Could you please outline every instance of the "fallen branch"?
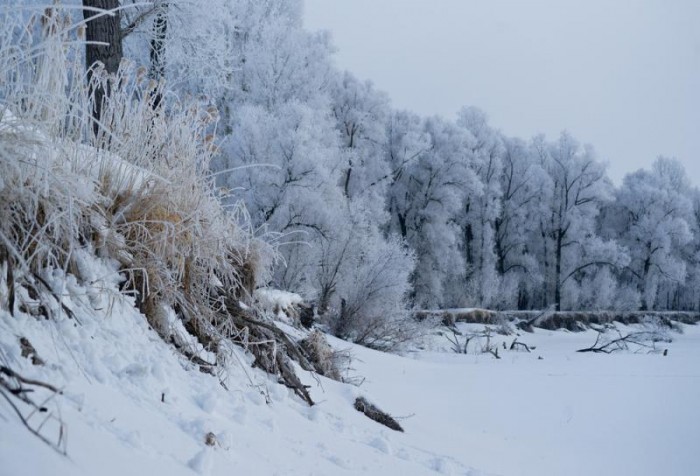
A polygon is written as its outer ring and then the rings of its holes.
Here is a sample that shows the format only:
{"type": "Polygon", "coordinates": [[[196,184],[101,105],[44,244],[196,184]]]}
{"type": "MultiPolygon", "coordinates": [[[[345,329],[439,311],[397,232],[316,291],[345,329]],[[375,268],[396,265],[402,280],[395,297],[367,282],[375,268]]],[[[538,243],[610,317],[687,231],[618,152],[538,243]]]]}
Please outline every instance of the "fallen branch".
{"type": "Polygon", "coordinates": [[[358,397],[355,401],[354,408],[364,414],[369,418],[395,431],[404,432],[403,428],[400,425],[392,416],[381,410],[376,406],[368,401],[363,397],[358,397]]]}
{"type": "Polygon", "coordinates": [[[655,341],[653,333],[647,332],[635,332],[622,336],[618,330],[619,337],[606,342],[607,341],[601,341],[601,337],[605,334],[599,330],[596,339],[593,345],[587,348],[579,349],[576,352],[584,353],[588,352],[609,354],[616,351],[629,349],[628,344],[634,344],[641,347],[654,348],[653,342],[655,341]],[[644,341],[652,341],[651,345],[644,341]]]}
{"type": "Polygon", "coordinates": [[[239,324],[257,326],[269,330],[277,339],[283,343],[286,349],[291,355],[300,365],[304,370],[311,371],[315,370],[313,366],[304,355],[297,344],[290,339],[283,331],[272,324],[267,323],[246,315],[246,311],[239,307],[242,312],[234,314],[234,319],[239,321],[239,324]]]}
{"type": "Polygon", "coordinates": [[[62,392],[55,387],[44,382],[24,377],[8,367],[0,365],[0,394],[7,402],[27,430],[60,454],[66,455],[65,442],[65,428],[61,419],[54,416],[44,404],[62,392]],[[53,418],[59,423],[57,442],[52,441],[41,432],[45,423],[53,418]],[[32,386],[46,389],[52,392],[51,396],[44,400],[40,406],[28,397],[35,390],[32,386]],[[32,410],[26,416],[11,397],[13,397],[29,406],[32,410]],[[45,413],[48,415],[38,424],[31,424],[30,419],[37,413],[45,413]]]}
{"type": "Polygon", "coordinates": [[[292,341],[283,331],[272,324],[261,321],[252,316],[250,311],[242,307],[237,300],[228,298],[226,304],[228,317],[235,326],[240,329],[247,328],[252,336],[256,338],[256,343],[247,348],[255,357],[254,365],[269,373],[280,377],[280,382],[292,390],[310,406],[314,405],[306,386],[299,379],[290,360],[290,357],[297,361],[303,370],[314,371],[314,367],[304,355],[298,344],[292,341]]]}
{"type": "Polygon", "coordinates": [[[518,322],[517,327],[522,330],[530,333],[534,332],[533,328],[542,320],[544,320],[554,313],[554,309],[550,305],[550,307],[542,311],[542,312],[527,320],[518,322]]]}
{"type": "Polygon", "coordinates": [[[516,337],[511,344],[510,346],[510,350],[516,350],[519,348],[523,349],[529,353],[531,351],[530,347],[526,344],[518,341],[516,337]]]}
{"type": "Polygon", "coordinates": [[[47,383],[31,379],[26,378],[22,376],[8,367],[0,366],[0,374],[6,375],[17,380],[19,382],[24,384],[37,386],[45,388],[55,393],[59,394],[62,392],[55,387],[47,383]]]}
{"type": "Polygon", "coordinates": [[[471,340],[475,335],[468,335],[464,336],[464,341],[462,344],[459,339],[462,334],[454,328],[450,328],[451,332],[452,330],[453,337],[446,335],[447,340],[449,341],[452,346],[452,350],[456,353],[467,354],[468,345],[471,340]]]}
{"type": "Polygon", "coordinates": [[[453,337],[447,335],[445,336],[452,346],[452,350],[456,353],[463,354],[467,354],[469,345],[472,340],[477,339],[477,343],[479,343],[481,339],[486,339],[486,343],[481,346],[480,353],[484,354],[489,353],[496,359],[500,359],[497,346],[491,342],[491,338],[493,329],[487,326],[480,332],[473,332],[465,334],[460,333],[456,328],[450,327],[453,337]],[[460,343],[460,337],[463,337],[464,341],[460,343]]]}

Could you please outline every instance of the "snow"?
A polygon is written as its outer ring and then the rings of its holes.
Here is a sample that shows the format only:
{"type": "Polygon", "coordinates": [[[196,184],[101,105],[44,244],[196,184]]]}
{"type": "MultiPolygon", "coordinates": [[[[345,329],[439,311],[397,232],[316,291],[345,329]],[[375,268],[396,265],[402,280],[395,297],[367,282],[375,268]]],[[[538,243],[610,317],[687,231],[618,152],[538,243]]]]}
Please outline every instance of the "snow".
{"type": "Polygon", "coordinates": [[[293,322],[293,317],[297,315],[297,311],[293,307],[304,303],[302,297],[298,294],[272,288],[259,288],[254,291],[254,298],[260,310],[267,313],[276,318],[289,323],[293,322]]]}
{"type": "MultiPolygon", "coordinates": [[[[67,457],[61,456],[24,429],[4,399],[0,403],[0,473],[10,475],[193,475],[255,474],[303,475],[368,474],[407,475],[443,474],[464,475],[498,474],[507,475],[651,475],[662,474],[687,475],[696,474],[695,446],[700,436],[700,368],[700,327],[684,326],[684,334],[675,334],[667,356],[657,353],[580,354],[574,350],[591,345],[596,334],[541,331],[521,335],[518,340],[536,348],[532,353],[501,350],[500,361],[487,354],[454,354],[445,338],[435,335],[425,348],[402,356],[377,352],[328,337],[334,347],[352,350],[354,375],[366,378],[359,388],[299,371],[317,405],[309,407],[263,372],[250,368],[250,357],[234,348],[223,379],[229,390],[224,389],[216,378],[201,372],[160,339],[133,307],[130,298],[118,295],[111,262],[85,258],[82,266],[94,268],[95,281],[89,286],[50,272],[54,283],[64,282],[71,295],[65,303],[75,311],[81,325],[64,315],[48,321],[17,312],[15,318],[0,310],[0,355],[20,374],[55,384],[65,392],[46,403],[65,423],[67,457]],[[398,418],[406,433],[396,433],[366,418],[351,406],[357,396],[363,396],[398,418]],[[26,337],[47,365],[35,366],[20,354],[18,337],[26,337]],[[209,431],[216,435],[213,447],[204,443],[209,431]]],[[[513,336],[494,336],[495,345],[512,342],[513,336]]],[[[47,425],[43,434],[54,438],[57,428],[47,425]]],[[[462,330],[484,326],[459,324],[462,330]]],[[[39,400],[46,394],[39,392],[33,397],[39,400]]]]}
{"type": "MultiPolygon", "coordinates": [[[[676,341],[668,346],[670,354],[623,354],[601,355],[581,354],[573,351],[592,345],[596,332],[577,333],[541,331],[520,336],[518,340],[537,347],[532,353],[501,351],[501,361],[489,355],[463,355],[433,352],[415,353],[415,362],[397,364],[393,377],[373,370],[375,364],[365,355],[356,370],[368,377],[366,387],[383,400],[395,402],[392,410],[399,414],[413,412],[416,417],[406,422],[406,428],[420,436],[420,446],[428,450],[462,455],[471,464],[485,471],[507,475],[608,474],[612,475],[697,474],[693,446],[700,433],[700,414],[697,407],[700,396],[700,373],[697,366],[700,329],[686,326],[684,335],[674,335],[676,341]],[[411,382],[420,382],[421,387],[437,388],[443,399],[406,399],[411,393],[411,382]],[[444,427],[453,437],[436,440],[429,436],[434,427],[444,427]]],[[[496,338],[497,345],[512,342],[513,336],[496,338]]],[[[461,328],[484,328],[477,325],[466,325],[461,328]]]]}

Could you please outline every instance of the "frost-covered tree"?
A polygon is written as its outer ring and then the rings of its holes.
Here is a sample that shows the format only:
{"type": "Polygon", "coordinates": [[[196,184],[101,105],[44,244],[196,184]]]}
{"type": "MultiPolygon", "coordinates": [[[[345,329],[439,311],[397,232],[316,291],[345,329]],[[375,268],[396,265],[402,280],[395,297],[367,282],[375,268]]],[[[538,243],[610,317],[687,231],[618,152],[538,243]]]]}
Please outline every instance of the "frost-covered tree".
{"type": "Polygon", "coordinates": [[[108,73],[115,74],[119,68],[123,55],[122,32],[120,26],[121,21],[119,8],[119,0],[83,0],[83,15],[86,22],[85,41],[86,39],[85,56],[88,81],[94,87],[90,94],[94,95],[93,107],[91,112],[96,121],[100,121],[105,95],[109,94],[108,88],[103,87],[99,82],[90,81],[97,68],[102,67],[108,73]],[[113,14],[105,14],[99,10],[113,10],[113,14]]]}
{"type": "Polygon", "coordinates": [[[692,238],[690,224],[693,218],[693,206],[690,186],[682,165],[674,160],[659,157],[655,162],[651,171],[641,170],[626,176],[618,193],[617,204],[622,212],[618,215],[620,235],[619,241],[628,248],[631,259],[628,269],[637,285],[642,298],[642,310],[655,308],[659,286],[665,283],[682,283],[686,276],[686,265],[681,254],[681,248],[690,242],[692,238]]]}
{"type": "Polygon", "coordinates": [[[114,73],[118,70],[123,54],[121,21],[120,0],[82,0],[84,8],[83,15],[86,22],[86,65],[89,70],[97,62],[101,63],[107,72],[114,73]],[[111,11],[107,15],[101,11],[111,11]]]}
{"type": "Polygon", "coordinates": [[[414,327],[405,302],[410,289],[410,276],[414,268],[414,256],[401,238],[395,235],[385,238],[375,224],[366,220],[372,215],[361,208],[351,210],[352,217],[346,238],[337,241],[342,248],[342,259],[330,261],[337,266],[332,269],[338,276],[330,301],[337,311],[329,314],[328,322],[331,331],[337,336],[371,347],[383,349],[392,349],[413,338],[414,327]]]}
{"type": "Polygon", "coordinates": [[[400,323],[407,318],[405,300],[413,267],[413,254],[404,246],[403,238],[385,237],[383,227],[388,215],[384,207],[389,169],[384,151],[389,110],[388,99],[367,83],[331,69],[329,39],[323,34],[311,35],[301,28],[300,2],[240,0],[237,5],[232,51],[237,70],[219,102],[223,111],[224,135],[220,157],[214,171],[234,202],[243,199],[259,231],[276,240],[282,259],[270,285],[300,292],[316,302],[320,313],[332,332],[364,344],[385,347],[391,333],[400,341],[400,323]]]}
{"type": "Polygon", "coordinates": [[[500,135],[488,125],[486,115],[477,108],[469,107],[461,110],[458,116],[457,124],[468,131],[470,141],[464,144],[471,156],[471,167],[478,179],[479,187],[467,187],[465,196],[464,215],[457,220],[462,224],[466,267],[466,288],[471,302],[480,306],[491,306],[500,286],[500,277],[497,272],[496,265],[497,259],[494,239],[496,222],[501,214],[501,200],[502,192],[500,180],[503,166],[502,161],[504,150],[500,135]]]}
{"type": "Polygon", "coordinates": [[[582,279],[604,267],[616,269],[627,264],[628,256],[614,241],[605,241],[596,234],[596,220],[602,203],[612,199],[612,185],[606,176],[604,165],[596,160],[593,149],[589,146],[582,146],[567,133],[562,133],[557,141],[549,143],[539,136],[533,143],[533,148],[541,167],[548,173],[550,191],[545,195],[548,201],[538,223],[541,239],[538,254],[544,268],[545,286],[542,305],[547,306],[552,303],[558,311],[564,302],[570,308],[576,306],[582,279]]]}
{"type": "Polygon", "coordinates": [[[376,91],[370,82],[362,82],[346,71],[337,77],[331,89],[332,111],[342,143],[343,165],[341,180],[341,186],[345,195],[352,200],[361,199],[373,206],[368,212],[372,214],[374,223],[380,226],[386,219],[384,203],[388,184],[389,168],[385,155],[387,124],[390,113],[389,101],[386,94],[376,91]]]}
{"type": "Polygon", "coordinates": [[[392,173],[392,180],[389,190],[390,229],[403,237],[415,252],[417,257],[416,269],[413,276],[415,303],[420,306],[451,306],[464,299],[464,282],[465,268],[461,250],[462,245],[461,228],[456,219],[461,210],[466,191],[477,184],[477,180],[470,168],[470,151],[464,147],[469,138],[465,130],[445,120],[436,117],[423,120],[409,113],[400,112],[394,114],[389,125],[387,152],[392,173]]]}
{"type": "Polygon", "coordinates": [[[693,212],[690,224],[690,228],[693,238],[683,249],[683,254],[686,264],[687,276],[684,285],[678,287],[675,309],[694,310],[700,310],[700,190],[696,186],[691,192],[691,197],[693,204],[693,212]]]}
{"type": "Polygon", "coordinates": [[[345,201],[338,186],[340,153],[330,118],[323,112],[298,103],[289,103],[272,112],[260,106],[250,105],[238,109],[232,133],[223,152],[224,167],[233,170],[221,174],[220,183],[228,189],[232,201],[243,200],[249,211],[253,223],[265,233],[281,234],[279,240],[287,245],[279,247],[287,264],[280,267],[275,284],[286,289],[299,289],[313,273],[318,259],[316,246],[320,240],[337,240],[338,220],[345,216],[345,201]]]}
{"type": "Polygon", "coordinates": [[[538,162],[534,160],[526,143],[520,139],[503,138],[504,149],[500,179],[501,195],[500,213],[494,223],[494,242],[496,257],[496,268],[501,280],[498,296],[498,306],[506,308],[528,308],[531,304],[531,297],[543,284],[542,268],[533,251],[536,242],[539,238],[533,223],[538,223],[544,204],[548,202],[547,195],[550,191],[549,178],[538,162]]]}
{"type": "Polygon", "coordinates": [[[243,104],[256,104],[271,110],[284,102],[295,101],[311,105],[319,109],[328,107],[325,93],[331,83],[333,70],[330,60],[331,47],[329,34],[323,33],[308,34],[302,27],[302,0],[237,0],[234,13],[233,38],[229,55],[234,58],[234,73],[229,78],[230,90],[223,105],[225,119],[235,114],[237,106],[243,104]]]}
{"type": "Polygon", "coordinates": [[[228,89],[235,73],[236,57],[233,51],[234,34],[237,28],[237,17],[242,1],[212,0],[122,0],[122,19],[121,26],[126,58],[148,68],[150,77],[157,81],[165,78],[170,88],[180,92],[209,96],[212,100],[220,98],[228,89]]]}

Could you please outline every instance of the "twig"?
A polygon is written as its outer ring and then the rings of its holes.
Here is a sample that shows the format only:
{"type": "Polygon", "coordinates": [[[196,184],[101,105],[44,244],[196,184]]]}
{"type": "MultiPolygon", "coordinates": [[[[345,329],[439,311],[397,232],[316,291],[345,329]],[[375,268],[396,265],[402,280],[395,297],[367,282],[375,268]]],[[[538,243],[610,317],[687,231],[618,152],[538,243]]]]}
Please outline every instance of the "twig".
{"type": "Polygon", "coordinates": [[[14,378],[20,382],[28,385],[32,385],[42,387],[48,389],[55,393],[61,394],[62,392],[55,387],[47,383],[23,377],[19,374],[13,370],[9,368],[4,366],[0,366],[0,373],[8,376],[14,378]]]}
{"type": "Polygon", "coordinates": [[[59,427],[59,433],[58,442],[54,443],[45,436],[40,433],[47,421],[54,417],[50,412],[41,422],[37,428],[32,427],[29,420],[37,411],[43,413],[48,411],[44,405],[61,392],[53,386],[47,383],[23,377],[11,369],[5,366],[0,366],[0,376],[5,375],[16,381],[16,386],[10,385],[4,378],[0,378],[0,393],[17,415],[21,422],[27,429],[31,433],[48,445],[60,454],[65,455],[65,449],[61,446],[64,439],[64,426],[62,421],[58,417],[59,427]],[[31,385],[44,388],[54,392],[41,403],[41,405],[37,405],[26,395],[34,390],[30,388],[24,388],[21,384],[31,385]],[[32,411],[26,417],[10,397],[11,394],[21,401],[32,407],[32,411]]]}
{"type": "Polygon", "coordinates": [[[82,325],[81,321],[77,317],[73,311],[69,308],[67,306],[57,294],[53,290],[47,282],[36,272],[32,272],[32,274],[37,281],[39,281],[61,306],[68,316],[70,318],[75,320],[78,324],[82,325]]]}

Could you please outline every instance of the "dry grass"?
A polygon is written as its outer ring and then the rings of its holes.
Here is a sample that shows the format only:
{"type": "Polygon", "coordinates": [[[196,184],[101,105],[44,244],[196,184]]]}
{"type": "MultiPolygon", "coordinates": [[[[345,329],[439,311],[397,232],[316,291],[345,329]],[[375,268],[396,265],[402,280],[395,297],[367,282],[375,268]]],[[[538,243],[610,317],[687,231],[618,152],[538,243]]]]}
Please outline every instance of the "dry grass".
{"type": "Polygon", "coordinates": [[[15,9],[0,11],[3,29],[0,33],[0,250],[14,272],[15,282],[33,283],[47,269],[61,268],[79,275],[79,270],[71,257],[78,246],[120,262],[127,290],[135,294],[143,312],[155,323],[160,307],[174,307],[185,321],[196,320],[194,327],[215,330],[228,325],[223,297],[248,300],[258,278],[267,276],[275,251],[254,237],[243,205],[225,211],[209,174],[209,162],[216,149],[212,141],[218,116],[214,107],[191,98],[179,99],[162,84],[147,80],[144,70],[124,62],[117,76],[108,76],[96,69],[91,80],[111,87],[97,131],[89,111],[93,109],[81,57],[80,24],[71,21],[69,15],[56,6],[27,19],[15,9]],[[156,96],[165,98],[157,108],[154,102],[156,96]]]}
{"type": "Polygon", "coordinates": [[[301,347],[316,371],[319,374],[338,381],[343,381],[341,364],[348,360],[347,352],[336,351],[330,346],[322,332],[315,330],[299,343],[301,347]]]}

